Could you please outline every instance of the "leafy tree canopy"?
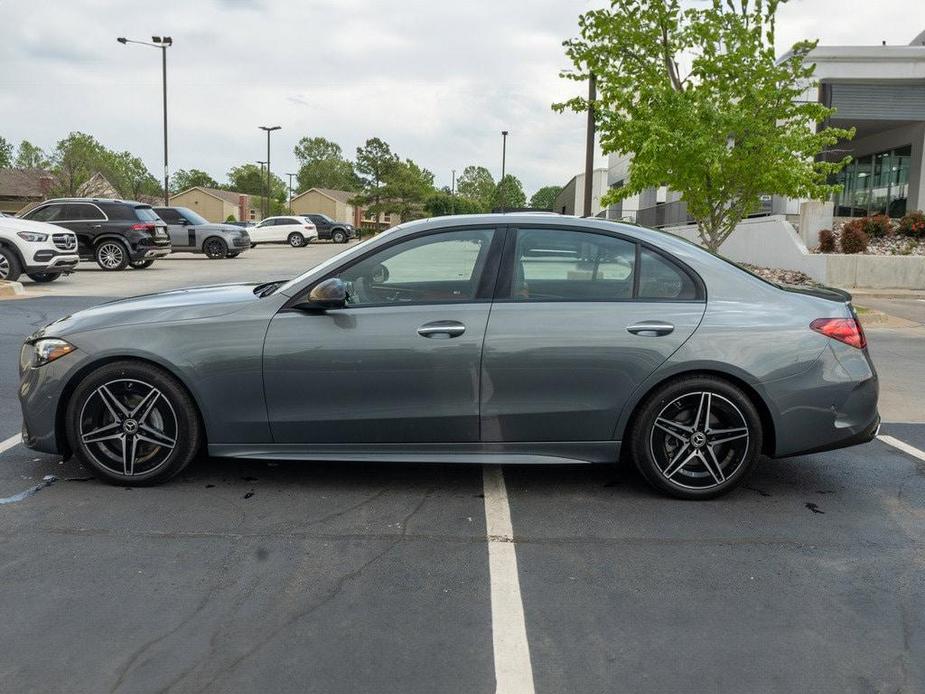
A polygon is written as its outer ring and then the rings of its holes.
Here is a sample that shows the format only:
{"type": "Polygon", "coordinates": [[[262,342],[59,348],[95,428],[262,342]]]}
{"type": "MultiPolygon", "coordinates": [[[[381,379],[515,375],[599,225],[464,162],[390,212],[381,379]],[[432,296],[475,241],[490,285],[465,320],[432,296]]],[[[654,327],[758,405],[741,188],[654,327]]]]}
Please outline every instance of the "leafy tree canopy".
{"type": "Polygon", "coordinates": [[[488,212],[491,208],[496,186],[492,175],[488,169],[481,166],[470,165],[465,167],[457,182],[457,190],[460,196],[479,203],[482,212],[488,212]]]}
{"type": "Polygon", "coordinates": [[[7,168],[12,166],[13,148],[12,144],[5,139],[4,137],[0,136],[0,168],[7,168]]]}
{"type": "MultiPolygon", "coordinates": [[[[266,196],[266,170],[259,165],[251,163],[247,163],[233,168],[227,174],[228,182],[227,189],[255,196],[266,196]]],[[[270,199],[281,202],[288,199],[288,193],[286,184],[279,176],[271,173],[270,185],[271,189],[270,199]]]]}
{"type": "Polygon", "coordinates": [[[529,205],[532,209],[553,210],[556,196],[561,192],[562,186],[551,185],[545,186],[537,190],[531,197],[529,205]]]}
{"type": "MultiPolygon", "coordinates": [[[[775,53],[775,16],[781,0],[711,0],[704,6],[683,9],[681,0],[611,0],[609,8],[589,11],[579,18],[580,36],[563,44],[577,71],[563,77],[584,81],[591,72],[597,76],[598,96],[593,108],[603,151],[633,155],[627,184],[606,194],[602,204],[610,204],[647,188],[665,185],[681,193],[690,213],[697,220],[701,242],[715,251],[745,216],[758,209],[762,193],[824,199],[835,189],[825,181],[848,162],[848,157],[830,162],[815,156],[854,132],[831,128],[816,129],[833,111],[822,105],[799,98],[814,75],[814,65],[804,61],[817,42],[801,41],[778,63],[775,53]]],[[[585,98],[576,98],[553,107],[583,112],[590,106],[585,98]]]]}
{"type": "Polygon", "coordinates": [[[72,132],[67,136],[58,142],[52,155],[52,166],[57,182],[55,193],[67,196],[73,196],[77,194],[77,189],[94,174],[104,168],[108,150],[91,135],[79,132],[72,132]]]}
{"type": "Polygon", "coordinates": [[[425,202],[425,210],[431,216],[444,216],[454,214],[477,214],[485,211],[480,203],[458,195],[453,195],[447,190],[441,190],[433,193],[428,196],[425,202]]]}
{"type": "Polygon", "coordinates": [[[219,188],[219,183],[206,172],[198,169],[185,170],[181,169],[173,173],[170,179],[171,193],[178,193],[193,187],[198,187],[219,188]]]}
{"type": "Polygon", "coordinates": [[[303,192],[313,187],[323,187],[338,190],[359,191],[360,183],[350,162],[345,159],[339,145],[322,137],[303,137],[295,147],[294,152],[300,163],[298,175],[298,191],[303,192]]]}
{"type": "Polygon", "coordinates": [[[506,174],[504,178],[499,182],[494,191],[491,205],[492,209],[513,209],[526,207],[526,197],[520,180],[516,177],[510,174],[506,174]]]}
{"type": "Polygon", "coordinates": [[[403,221],[415,219],[425,216],[425,202],[434,191],[434,177],[433,173],[419,166],[409,158],[392,166],[386,174],[385,185],[379,190],[382,197],[383,212],[391,213],[397,213],[403,221]]]}
{"type": "Polygon", "coordinates": [[[377,216],[381,213],[387,211],[383,201],[382,188],[386,179],[400,164],[400,158],[393,153],[389,145],[379,138],[374,137],[367,140],[363,146],[357,148],[356,153],[355,170],[360,179],[361,187],[361,193],[354,199],[357,204],[367,207],[369,212],[377,216]]]}
{"type": "Polygon", "coordinates": [[[39,147],[31,143],[27,140],[23,140],[19,145],[14,166],[18,168],[27,169],[46,169],[50,164],[49,159],[43,150],[39,147]]]}

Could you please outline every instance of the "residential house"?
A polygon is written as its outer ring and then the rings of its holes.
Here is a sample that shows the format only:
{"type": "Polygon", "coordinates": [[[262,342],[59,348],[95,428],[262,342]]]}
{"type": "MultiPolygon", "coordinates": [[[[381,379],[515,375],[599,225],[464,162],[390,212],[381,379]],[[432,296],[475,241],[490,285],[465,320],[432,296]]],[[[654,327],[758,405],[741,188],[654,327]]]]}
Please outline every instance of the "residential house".
{"type": "Polygon", "coordinates": [[[400,223],[399,215],[392,214],[380,214],[378,221],[373,219],[366,209],[354,205],[350,202],[357,194],[356,192],[314,187],[292,198],[291,203],[292,212],[299,215],[312,214],[324,214],[336,221],[342,223],[349,223],[359,228],[383,229],[400,223]]]}
{"type": "Polygon", "coordinates": [[[46,199],[55,183],[54,176],[48,171],[40,169],[27,169],[5,168],[0,170],[0,211],[10,214],[15,214],[29,206],[46,199]]]}
{"type": "Polygon", "coordinates": [[[259,201],[246,194],[218,189],[197,186],[171,196],[169,200],[171,206],[186,207],[196,212],[209,221],[216,223],[224,222],[231,218],[238,221],[260,221],[262,217],[259,207],[259,201]]]}

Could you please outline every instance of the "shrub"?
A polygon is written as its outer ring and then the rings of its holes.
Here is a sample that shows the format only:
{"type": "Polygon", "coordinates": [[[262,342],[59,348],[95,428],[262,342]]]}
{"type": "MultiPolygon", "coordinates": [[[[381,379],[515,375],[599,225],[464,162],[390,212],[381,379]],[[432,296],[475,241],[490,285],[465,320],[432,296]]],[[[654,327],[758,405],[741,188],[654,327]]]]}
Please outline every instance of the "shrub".
{"type": "Polygon", "coordinates": [[[861,228],[866,235],[871,238],[878,238],[894,234],[890,218],[884,214],[878,214],[861,219],[861,228]]]}
{"type": "Polygon", "coordinates": [[[925,213],[919,210],[908,213],[900,221],[898,230],[900,234],[911,237],[921,238],[925,238],[925,213]]]}
{"type": "Polygon", "coordinates": [[[840,241],[841,245],[841,251],[846,254],[853,254],[862,253],[867,250],[868,242],[868,237],[863,228],[863,220],[855,219],[845,224],[842,229],[840,241]]]}
{"type": "Polygon", "coordinates": [[[819,231],[818,237],[819,243],[818,250],[822,253],[833,253],[836,249],[836,238],[834,232],[829,229],[823,229],[819,231]]]}

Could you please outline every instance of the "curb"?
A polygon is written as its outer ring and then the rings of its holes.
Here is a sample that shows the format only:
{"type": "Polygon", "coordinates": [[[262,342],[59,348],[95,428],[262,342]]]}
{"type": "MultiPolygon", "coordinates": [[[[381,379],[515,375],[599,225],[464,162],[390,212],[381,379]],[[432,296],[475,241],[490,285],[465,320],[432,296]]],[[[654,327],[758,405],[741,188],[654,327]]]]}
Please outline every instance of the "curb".
{"type": "Polygon", "coordinates": [[[21,295],[25,293],[23,286],[20,282],[0,280],[0,297],[9,297],[21,295]]]}

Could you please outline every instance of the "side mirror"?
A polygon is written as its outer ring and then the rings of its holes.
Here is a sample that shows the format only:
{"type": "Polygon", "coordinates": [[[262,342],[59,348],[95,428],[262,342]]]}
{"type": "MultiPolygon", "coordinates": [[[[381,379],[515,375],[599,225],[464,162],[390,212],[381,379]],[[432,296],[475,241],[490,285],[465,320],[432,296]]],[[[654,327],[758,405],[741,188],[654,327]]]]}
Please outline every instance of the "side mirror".
{"type": "Polygon", "coordinates": [[[307,308],[324,309],[322,310],[332,309],[345,308],[347,297],[346,285],[340,278],[329,278],[313,287],[308,297],[308,303],[303,305],[307,308]]]}

